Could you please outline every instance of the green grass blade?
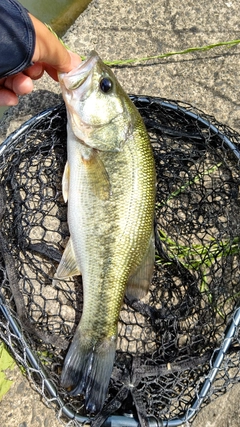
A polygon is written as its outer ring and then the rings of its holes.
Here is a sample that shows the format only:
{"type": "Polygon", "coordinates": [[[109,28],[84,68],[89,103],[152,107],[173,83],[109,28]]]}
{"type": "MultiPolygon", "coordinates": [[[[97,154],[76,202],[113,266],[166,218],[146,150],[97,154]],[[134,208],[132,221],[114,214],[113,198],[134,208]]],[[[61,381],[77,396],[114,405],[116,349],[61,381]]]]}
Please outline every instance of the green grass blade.
{"type": "MultiPolygon", "coordinates": [[[[154,60],[165,58],[172,56],[178,55],[182,55],[190,53],[203,51],[207,51],[214,48],[224,46],[228,47],[232,47],[240,43],[240,39],[235,39],[237,40],[224,41],[198,47],[192,47],[188,48],[178,51],[174,51],[161,54],[157,55],[144,57],[140,58],[133,58],[121,60],[104,61],[107,65],[112,66],[128,65],[133,64],[154,60]]],[[[84,57],[81,59],[85,59],[84,57]]]]}

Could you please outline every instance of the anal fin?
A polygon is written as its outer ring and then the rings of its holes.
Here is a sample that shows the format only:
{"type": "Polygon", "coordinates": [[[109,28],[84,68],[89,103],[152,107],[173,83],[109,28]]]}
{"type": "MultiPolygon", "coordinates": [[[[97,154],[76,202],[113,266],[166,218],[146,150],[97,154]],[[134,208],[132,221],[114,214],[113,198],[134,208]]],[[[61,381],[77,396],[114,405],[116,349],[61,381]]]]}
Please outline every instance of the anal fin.
{"type": "Polygon", "coordinates": [[[76,261],[75,255],[72,246],[71,236],[64,251],[56,272],[54,276],[54,279],[66,279],[73,276],[80,275],[81,273],[76,261]]]}
{"type": "Polygon", "coordinates": [[[127,285],[126,292],[126,296],[130,299],[140,299],[144,297],[147,293],[150,285],[153,273],[155,257],[155,243],[153,233],[150,239],[148,248],[139,267],[134,272],[129,278],[127,285]]]}

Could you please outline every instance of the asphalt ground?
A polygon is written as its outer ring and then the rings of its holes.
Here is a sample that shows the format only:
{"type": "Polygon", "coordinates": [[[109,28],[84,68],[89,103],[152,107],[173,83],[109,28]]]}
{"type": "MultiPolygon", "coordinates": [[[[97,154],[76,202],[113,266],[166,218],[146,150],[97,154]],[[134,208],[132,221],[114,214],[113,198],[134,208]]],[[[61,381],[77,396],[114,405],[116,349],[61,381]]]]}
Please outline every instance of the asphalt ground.
{"type": "MultiPolygon", "coordinates": [[[[174,0],[93,0],[85,11],[77,20],[64,37],[69,47],[84,56],[94,48],[104,60],[139,58],[200,46],[236,39],[240,39],[239,13],[239,4],[237,0],[230,1],[216,0],[199,0],[198,2],[174,0]]],[[[115,68],[115,72],[120,82],[128,93],[158,96],[172,100],[180,100],[188,103],[214,117],[220,122],[232,127],[235,131],[240,132],[240,103],[239,99],[240,87],[240,45],[231,48],[219,47],[211,50],[178,55],[147,63],[142,63],[132,66],[115,68]]],[[[55,417],[54,413],[43,404],[40,397],[30,386],[19,370],[15,368],[14,373],[8,373],[14,380],[13,386],[0,404],[1,427],[56,427],[62,425],[55,417]]],[[[39,112],[58,103],[60,99],[58,84],[51,81],[49,77],[45,76],[35,84],[35,92],[20,99],[19,105],[8,110],[1,123],[0,135],[1,141],[22,123],[39,112]]],[[[193,427],[237,427],[240,423],[240,384],[237,384],[229,391],[203,408],[193,422],[193,427]]]]}

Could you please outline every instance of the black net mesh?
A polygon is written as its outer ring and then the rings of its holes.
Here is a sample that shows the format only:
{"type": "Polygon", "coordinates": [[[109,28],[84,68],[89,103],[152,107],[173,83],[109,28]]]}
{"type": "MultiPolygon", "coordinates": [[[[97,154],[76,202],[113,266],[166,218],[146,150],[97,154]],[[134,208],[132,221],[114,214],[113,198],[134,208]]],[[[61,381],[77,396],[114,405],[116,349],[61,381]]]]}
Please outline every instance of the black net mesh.
{"type": "MultiPolygon", "coordinates": [[[[109,425],[134,426],[180,425],[184,421],[190,420],[202,404],[224,392],[240,378],[240,338],[239,334],[240,314],[239,306],[240,294],[239,265],[240,241],[239,151],[238,134],[185,104],[147,97],[131,96],[143,117],[151,137],[157,168],[157,191],[155,233],[156,237],[156,262],[152,285],[146,299],[139,301],[125,301],[120,314],[118,347],[107,398],[102,412],[91,419],[91,426],[109,425]]],[[[90,421],[90,415],[85,412],[83,397],[71,397],[59,385],[60,374],[66,352],[80,318],[83,303],[81,277],[53,285],[52,278],[69,237],[66,214],[66,207],[61,194],[61,181],[66,158],[66,110],[62,105],[44,112],[32,119],[7,139],[0,149],[0,214],[1,218],[0,239],[0,336],[7,344],[19,364],[23,366],[32,384],[45,399],[46,403],[55,408],[58,417],[67,426],[80,426],[81,422],[90,421]]]]}

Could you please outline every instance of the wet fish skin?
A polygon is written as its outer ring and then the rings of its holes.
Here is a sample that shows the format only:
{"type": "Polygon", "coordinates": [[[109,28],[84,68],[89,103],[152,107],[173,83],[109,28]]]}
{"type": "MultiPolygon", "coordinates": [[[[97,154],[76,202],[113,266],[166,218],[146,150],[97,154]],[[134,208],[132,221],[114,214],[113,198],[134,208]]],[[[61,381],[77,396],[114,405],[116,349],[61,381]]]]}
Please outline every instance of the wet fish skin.
{"type": "Polygon", "coordinates": [[[124,293],[133,298],[141,298],[147,293],[152,274],[154,261],[153,221],[155,194],[155,171],[152,151],[147,133],[139,113],[119,84],[111,70],[101,60],[94,51],[87,60],[76,69],[67,74],[60,74],[59,79],[67,109],[68,121],[68,159],[63,178],[63,195],[68,204],[68,219],[70,238],[55,276],[55,281],[82,273],[84,301],[82,316],[65,359],[61,380],[63,386],[71,389],[71,394],[75,395],[81,393],[85,395],[86,408],[91,412],[101,411],[105,399],[114,361],[117,339],[117,326],[124,293]]]}

